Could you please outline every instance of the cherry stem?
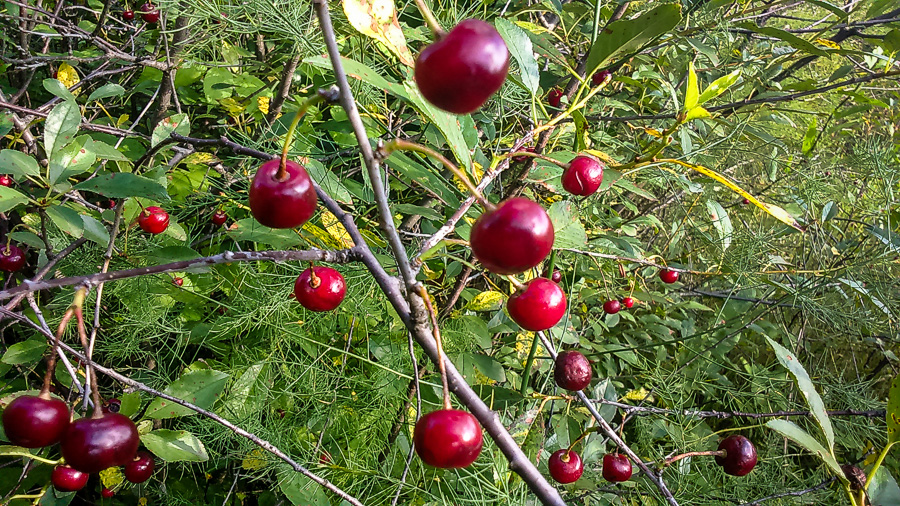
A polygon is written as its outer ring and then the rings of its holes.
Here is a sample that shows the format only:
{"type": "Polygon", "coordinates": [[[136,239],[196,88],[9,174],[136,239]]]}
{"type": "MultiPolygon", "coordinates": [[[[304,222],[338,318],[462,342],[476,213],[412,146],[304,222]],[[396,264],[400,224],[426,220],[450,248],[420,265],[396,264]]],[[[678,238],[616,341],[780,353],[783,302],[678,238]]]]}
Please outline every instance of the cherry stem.
{"type": "Polygon", "coordinates": [[[500,156],[500,158],[509,158],[523,156],[531,157],[540,159],[556,165],[564,169],[568,167],[569,163],[567,162],[562,162],[542,154],[535,153],[530,151],[515,151],[500,156]]]}
{"type": "Polygon", "coordinates": [[[508,280],[514,287],[517,291],[525,290],[526,286],[526,285],[521,282],[511,275],[506,276],[508,280]]]}
{"type": "Polygon", "coordinates": [[[314,264],[311,262],[309,267],[310,275],[309,285],[314,289],[319,287],[321,283],[321,278],[316,275],[314,268],[314,264]]]}
{"type": "MultiPolygon", "coordinates": [[[[577,439],[570,443],[569,447],[567,448],[567,452],[565,456],[567,459],[570,452],[572,452],[574,447],[586,437],[590,434],[599,431],[599,427],[592,427],[585,430],[577,439]]],[[[565,462],[569,462],[566,459],[565,462]]]]}
{"type": "Polygon", "coordinates": [[[73,302],[64,314],[61,320],[57,331],[55,335],[50,355],[46,359],[46,365],[47,369],[39,396],[45,399],[49,399],[50,388],[56,364],[60,340],[71,318],[83,303],[86,292],[86,288],[80,288],[75,292],[75,296],[73,302]]]}
{"type": "Polygon", "coordinates": [[[429,295],[424,286],[419,285],[418,289],[419,295],[423,298],[431,319],[438,357],[438,364],[442,380],[443,394],[443,405],[446,410],[451,409],[451,405],[449,389],[446,368],[444,361],[444,354],[442,344],[441,336],[437,319],[437,315],[431,303],[429,295]]]}
{"type": "Polygon", "coordinates": [[[472,182],[467,175],[448,159],[436,151],[432,149],[422,145],[401,139],[395,139],[384,144],[380,149],[386,159],[393,151],[411,151],[420,153],[436,159],[446,168],[458,178],[459,178],[468,191],[473,195],[486,210],[492,210],[496,207],[486,199],[472,182]]]}
{"type": "Polygon", "coordinates": [[[286,164],[289,150],[296,129],[301,119],[310,107],[322,101],[332,102],[337,100],[338,96],[338,90],[333,87],[329,89],[319,89],[316,94],[308,98],[302,102],[297,110],[286,134],[280,161],[279,168],[274,177],[276,181],[284,181],[288,176],[286,169],[286,164]]]}
{"type": "Polygon", "coordinates": [[[558,251],[552,248],[548,262],[547,271],[547,278],[552,280],[555,267],[557,252],[558,251]]]}
{"type": "Polygon", "coordinates": [[[439,40],[446,36],[446,33],[440,25],[433,13],[423,0],[416,0],[415,2],[419,11],[420,11],[426,24],[433,33],[436,39],[439,40]]]}
{"type": "Polygon", "coordinates": [[[89,378],[92,399],[94,404],[94,410],[91,416],[94,419],[102,418],[103,414],[101,404],[101,400],[98,386],[96,370],[94,369],[92,355],[92,349],[88,341],[88,337],[82,311],[81,302],[83,302],[83,295],[80,302],[77,299],[72,308],[76,318],[78,334],[84,348],[87,365],[87,374],[89,378]]]}
{"type": "Polygon", "coordinates": [[[671,457],[667,459],[662,463],[662,467],[667,467],[676,462],[682,459],[690,457],[699,456],[711,456],[726,457],[726,450],[718,450],[716,451],[705,451],[689,452],[671,457]]]}

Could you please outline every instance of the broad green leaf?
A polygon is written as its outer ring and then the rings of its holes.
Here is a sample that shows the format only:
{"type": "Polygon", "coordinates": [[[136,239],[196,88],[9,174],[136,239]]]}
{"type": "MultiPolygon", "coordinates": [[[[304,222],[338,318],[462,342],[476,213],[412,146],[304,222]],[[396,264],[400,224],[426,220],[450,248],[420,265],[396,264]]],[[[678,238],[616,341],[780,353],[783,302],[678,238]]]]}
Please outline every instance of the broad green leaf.
{"type": "Polygon", "coordinates": [[[119,412],[125,416],[131,417],[139,411],[141,404],[141,395],[137,392],[130,392],[119,396],[121,404],[120,405],[119,412]]]}
{"type": "Polygon", "coordinates": [[[11,365],[31,364],[37,362],[43,355],[48,346],[46,340],[42,339],[30,339],[9,346],[7,350],[0,359],[0,362],[11,365]]]}
{"type": "Polygon", "coordinates": [[[46,212],[51,221],[64,232],[76,238],[82,237],[84,230],[84,222],[80,214],[71,208],[60,205],[54,205],[47,208],[46,212]]]}
{"type": "Polygon", "coordinates": [[[116,97],[124,95],[126,91],[125,88],[118,84],[114,83],[109,83],[102,86],[91,93],[88,99],[89,102],[112,97],[116,97]]]}
{"type": "Polygon", "coordinates": [[[597,70],[611,63],[614,57],[621,56],[635,51],[676,27],[681,21],[681,6],[677,4],[664,4],[653,9],[634,19],[616,21],[608,25],[598,36],[590,50],[586,65],[587,75],[591,75],[597,70]]]}
{"type": "Polygon", "coordinates": [[[106,173],[75,185],[75,189],[93,192],[112,198],[142,197],[157,201],[170,200],[166,189],[158,183],[147,178],[130,173],[106,173]]]}
{"type": "Polygon", "coordinates": [[[0,152],[0,174],[10,174],[16,176],[27,176],[40,177],[40,168],[35,158],[19,151],[9,149],[5,149],[0,152]]]}
{"type": "Polygon", "coordinates": [[[222,416],[239,419],[254,411],[261,409],[267,402],[269,389],[267,376],[268,364],[264,362],[259,362],[248,367],[244,372],[230,387],[228,396],[219,412],[222,416]]]}
{"type": "Polygon", "coordinates": [[[776,38],[788,43],[792,47],[798,50],[817,56],[828,56],[829,53],[817,47],[812,43],[793,34],[777,28],[771,27],[760,27],[751,23],[745,23],[740,26],[746,29],[754,32],[776,38]]]}
{"type": "Polygon", "coordinates": [[[94,218],[85,214],[82,214],[84,237],[104,247],[108,245],[110,237],[107,229],[101,222],[94,218]]]}
{"type": "Polygon", "coordinates": [[[701,94],[698,100],[698,105],[701,105],[725,92],[730,87],[735,84],[741,75],[741,69],[738,69],[730,73],[717,79],[706,88],[701,94]]]}
{"type": "Polygon", "coordinates": [[[587,243],[587,237],[584,227],[579,218],[579,213],[574,202],[566,200],[554,203],[549,209],[548,214],[553,224],[555,233],[554,248],[565,249],[570,248],[579,249],[584,247],[587,243]]]}
{"type": "Polygon", "coordinates": [[[693,60],[689,64],[684,102],[682,110],[685,111],[690,111],[698,105],[699,93],[699,88],[697,76],[695,70],[693,60]]]}
{"type": "Polygon", "coordinates": [[[269,245],[277,249],[290,248],[303,243],[303,241],[297,233],[289,229],[274,229],[266,227],[262,225],[252,218],[245,218],[230,226],[226,232],[234,241],[245,241],[256,242],[269,245]]]}
{"type": "Polygon", "coordinates": [[[770,338],[765,337],[773,349],[779,362],[795,377],[798,387],[809,405],[811,413],[821,427],[827,442],[829,451],[833,451],[834,441],[834,432],[823,402],[807,372],[794,354],[770,338]]]}
{"type": "Polygon", "coordinates": [[[900,504],[900,488],[894,478],[890,473],[886,466],[882,465],[877,470],[872,478],[867,491],[867,495],[870,502],[871,506],[895,506],[900,504]]]}
{"type": "Polygon", "coordinates": [[[883,36],[884,38],[881,43],[885,50],[890,54],[900,51],[900,29],[893,29],[883,36]]]}
{"type": "Polygon", "coordinates": [[[813,150],[818,131],[817,126],[817,120],[814,116],[810,122],[806,133],[804,136],[802,143],[802,155],[808,155],[813,150]]]}
{"type": "Polygon", "coordinates": [[[154,129],[151,136],[151,146],[154,146],[160,142],[169,138],[171,133],[177,133],[181,135],[186,136],[190,134],[190,123],[186,112],[179,114],[175,114],[169,117],[162,119],[158,125],[154,129]]]}
{"type": "Polygon", "coordinates": [[[43,80],[42,84],[45,89],[53,95],[66,101],[74,101],[75,97],[62,82],[55,78],[48,78],[43,80]]]}
{"type": "MultiPolygon", "coordinates": [[[[229,378],[228,374],[210,369],[190,372],[186,373],[165,388],[165,393],[192,403],[203,409],[208,409],[214,404],[223,390],[229,378]]],[[[144,416],[148,418],[160,419],[194,415],[194,411],[188,408],[161,398],[155,398],[146,409],[144,416]]]]}
{"type": "Polygon", "coordinates": [[[92,147],[96,154],[98,159],[103,159],[113,161],[126,161],[130,159],[113,146],[101,141],[93,140],[92,147]]]}
{"type": "Polygon", "coordinates": [[[840,466],[835,459],[819,442],[797,425],[787,420],[779,419],[767,421],[766,426],[793,441],[808,451],[817,455],[831,470],[841,481],[847,481],[840,466]]]}
{"type": "Polygon", "coordinates": [[[280,473],[279,480],[279,486],[281,490],[291,503],[296,506],[330,506],[331,503],[321,486],[305,476],[292,470],[280,473]]]}
{"type": "Polygon", "coordinates": [[[44,140],[45,146],[45,150],[51,157],[57,150],[71,142],[82,120],[81,112],[77,103],[73,100],[64,100],[53,108],[50,112],[45,122],[44,140]]]}
{"type": "Polygon", "coordinates": [[[527,91],[531,93],[532,96],[536,94],[539,87],[539,71],[537,63],[534,56],[532,42],[525,30],[505,18],[496,18],[495,23],[496,28],[505,41],[511,55],[518,65],[520,72],[520,78],[527,91]]]}
{"type": "Polygon", "coordinates": [[[414,59],[407,46],[406,40],[398,20],[396,8],[392,0],[342,0],[343,9],[351,25],[360,32],[379,41],[389,48],[399,59],[402,63],[410,67],[414,66],[414,59]]]}
{"type": "Polygon", "coordinates": [[[156,456],[167,462],[206,462],[209,458],[202,442],[192,434],[186,431],[178,431],[166,429],[158,429],[140,436],[141,442],[156,456]]]}
{"type": "Polygon", "coordinates": [[[52,184],[56,184],[69,178],[80,174],[90,169],[96,160],[96,155],[93,150],[90,137],[83,135],[78,137],[73,141],[55,152],[51,157],[49,161],[49,179],[52,184]]]}
{"type": "Polygon", "coordinates": [[[203,85],[204,93],[207,100],[212,103],[216,103],[220,100],[231,97],[235,83],[234,75],[226,68],[220,67],[216,67],[208,70],[204,78],[203,85]]]}
{"type": "Polygon", "coordinates": [[[430,104],[420,93],[417,87],[411,82],[406,82],[406,90],[410,100],[416,105],[419,110],[429,118],[430,122],[440,130],[457,159],[461,167],[471,174],[472,160],[470,152],[461,130],[460,118],[454,115],[438,109],[430,104]]]}
{"type": "Polygon", "coordinates": [[[900,441],[900,374],[892,380],[888,401],[886,413],[886,420],[888,440],[889,445],[900,441]]]}
{"type": "Polygon", "coordinates": [[[722,251],[727,250],[731,243],[733,232],[733,227],[727,212],[717,201],[707,199],[706,206],[713,224],[722,242],[722,251]]]}
{"type": "Polygon", "coordinates": [[[502,364],[493,358],[482,354],[469,354],[469,357],[479,372],[490,379],[501,383],[506,381],[506,376],[502,364]]]}
{"type": "Polygon", "coordinates": [[[12,188],[3,186],[0,186],[0,213],[5,213],[19,205],[25,203],[29,200],[27,196],[12,188]]]}
{"type": "MultiPolygon", "coordinates": [[[[45,246],[42,240],[38,235],[31,232],[20,230],[9,233],[9,237],[16,242],[25,244],[33,248],[41,249],[45,247],[45,246]]],[[[2,201],[1,197],[0,201],[2,201]]]]}

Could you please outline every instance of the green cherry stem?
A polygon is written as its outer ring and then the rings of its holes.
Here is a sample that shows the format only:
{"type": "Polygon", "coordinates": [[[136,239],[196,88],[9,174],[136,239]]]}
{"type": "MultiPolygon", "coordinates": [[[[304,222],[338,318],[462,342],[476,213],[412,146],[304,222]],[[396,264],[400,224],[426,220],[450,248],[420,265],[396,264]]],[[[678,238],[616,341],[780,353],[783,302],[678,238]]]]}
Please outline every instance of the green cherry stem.
{"type": "Polygon", "coordinates": [[[25,452],[10,451],[8,452],[0,452],[0,457],[22,457],[27,458],[41,462],[46,464],[55,465],[59,463],[59,460],[54,460],[45,458],[40,456],[25,452]]]}
{"type": "Polygon", "coordinates": [[[567,451],[565,456],[568,457],[569,453],[573,450],[575,446],[591,433],[599,432],[599,427],[592,427],[587,429],[575,440],[568,445],[567,451]]]}
{"type": "Polygon", "coordinates": [[[55,335],[50,355],[47,356],[46,361],[47,370],[45,374],[44,381],[39,396],[46,399],[49,399],[50,388],[55,368],[59,345],[62,336],[71,318],[75,315],[76,307],[82,307],[86,292],[86,288],[81,288],[75,291],[75,297],[73,302],[64,314],[61,320],[55,335]]]}
{"type": "Polygon", "coordinates": [[[697,456],[712,456],[725,457],[727,453],[723,450],[718,450],[714,451],[703,451],[689,452],[671,457],[662,462],[661,467],[667,467],[680,460],[685,458],[697,456]]]}
{"type": "Polygon", "coordinates": [[[433,333],[436,345],[438,358],[438,364],[442,380],[443,398],[443,405],[444,409],[448,410],[452,408],[450,397],[448,381],[445,363],[445,356],[443,350],[441,336],[437,319],[437,315],[431,303],[429,295],[424,286],[420,285],[418,287],[419,295],[422,297],[430,316],[433,328],[433,333]]]}
{"type": "Polygon", "coordinates": [[[568,166],[568,162],[562,162],[542,154],[540,154],[528,151],[515,151],[517,152],[512,152],[499,156],[499,158],[507,158],[523,156],[538,158],[556,165],[564,169],[568,166]]]}
{"type": "Polygon", "coordinates": [[[547,273],[548,278],[552,279],[554,270],[555,269],[555,265],[557,250],[553,249],[551,252],[548,262],[547,273]]]}
{"type": "Polygon", "coordinates": [[[279,168],[274,177],[277,181],[282,181],[287,178],[286,165],[289,150],[296,129],[301,119],[310,107],[321,102],[335,102],[338,98],[338,91],[336,87],[326,89],[319,89],[316,94],[308,98],[302,102],[297,110],[286,134],[281,156],[279,168]]]}
{"type": "Polygon", "coordinates": [[[424,0],[415,0],[416,5],[423,17],[426,24],[433,33],[437,41],[441,39],[447,34],[440,25],[430,8],[425,4],[424,0]]]}

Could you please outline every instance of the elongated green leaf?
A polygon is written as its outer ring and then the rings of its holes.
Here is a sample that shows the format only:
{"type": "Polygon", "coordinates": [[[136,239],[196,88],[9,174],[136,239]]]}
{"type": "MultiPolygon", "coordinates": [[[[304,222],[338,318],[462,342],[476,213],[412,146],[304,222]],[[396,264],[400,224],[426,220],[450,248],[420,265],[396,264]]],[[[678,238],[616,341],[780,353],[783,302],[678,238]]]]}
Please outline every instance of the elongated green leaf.
{"type": "Polygon", "coordinates": [[[827,10],[836,15],[838,19],[843,20],[847,18],[849,14],[840,7],[829,2],[822,0],[803,0],[807,3],[821,7],[827,10]]]}
{"type": "Polygon", "coordinates": [[[886,413],[886,420],[889,445],[900,441],[900,374],[892,380],[888,401],[886,413]]]}
{"type": "Polygon", "coordinates": [[[114,83],[109,83],[102,86],[91,93],[88,99],[89,102],[106,98],[121,96],[125,94],[125,88],[118,84],[114,83]]]}
{"type": "Polygon", "coordinates": [[[11,174],[15,176],[29,176],[40,177],[40,167],[34,157],[21,152],[9,149],[5,149],[0,152],[0,173],[5,174],[11,174]]]}
{"type": "Polygon", "coordinates": [[[260,362],[249,366],[230,388],[228,396],[224,403],[223,407],[219,410],[222,415],[231,418],[240,418],[251,412],[258,410],[266,404],[268,395],[267,375],[268,367],[266,362],[260,362]]]}
{"type": "Polygon", "coordinates": [[[203,462],[208,460],[208,455],[202,442],[192,434],[186,431],[177,431],[166,429],[158,429],[140,436],[141,441],[153,454],[167,462],[203,462]]]}
{"type": "Polygon", "coordinates": [[[166,189],[158,183],[147,178],[129,173],[107,173],[75,185],[75,189],[93,192],[112,198],[142,197],[157,201],[170,200],[166,189]]]}
{"type": "Polygon", "coordinates": [[[739,69],[717,79],[712,83],[703,91],[698,100],[698,104],[701,105],[720,95],[737,82],[741,75],[741,69],[739,69]]]}
{"type": "Polygon", "coordinates": [[[566,200],[554,203],[548,211],[548,215],[553,223],[555,235],[554,248],[573,248],[578,249],[584,247],[587,242],[587,237],[584,227],[579,218],[577,207],[574,202],[566,200]]]}
{"type": "Polygon", "coordinates": [[[807,372],[794,354],[780,345],[780,344],[767,337],[766,339],[775,352],[776,356],[781,364],[795,377],[798,387],[806,400],[812,414],[822,429],[827,441],[829,451],[833,451],[834,439],[834,432],[823,402],[807,372]]]}
{"type": "Polygon", "coordinates": [[[499,33],[504,39],[512,57],[517,63],[519,68],[521,81],[532,96],[536,94],[539,86],[539,70],[534,56],[532,42],[527,33],[522,28],[504,18],[496,18],[495,25],[499,33]]]}
{"type": "Polygon", "coordinates": [[[699,93],[699,89],[698,80],[693,61],[692,60],[689,64],[684,102],[682,110],[685,111],[690,111],[698,105],[699,93]]]}
{"type": "Polygon", "coordinates": [[[882,465],[878,469],[874,475],[867,491],[867,495],[870,502],[871,506],[895,506],[900,504],[900,487],[888,469],[882,465]]]}
{"type": "Polygon", "coordinates": [[[20,192],[10,187],[0,186],[0,212],[6,212],[21,204],[29,201],[28,197],[20,192]]]}
{"type": "Polygon", "coordinates": [[[70,177],[80,174],[90,169],[96,160],[96,155],[93,150],[90,137],[83,135],[77,137],[74,141],[56,151],[49,161],[49,179],[52,185],[64,181],[70,177]]]}
{"type": "Polygon", "coordinates": [[[813,150],[818,131],[817,128],[817,118],[812,118],[809,125],[806,133],[804,136],[802,144],[802,155],[808,155],[813,150]]]}
{"type": "Polygon", "coordinates": [[[410,82],[406,82],[406,88],[409,98],[426,117],[441,131],[461,166],[469,170],[472,166],[472,158],[466,142],[461,130],[461,119],[456,116],[436,108],[429,103],[420,93],[417,87],[410,82]]]}
{"type": "Polygon", "coordinates": [[[776,38],[788,43],[792,47],[798,50],[817,56],[827,56],[829,53],[821,49],[810,42],[786,31],[772,27],[760,27],[750,23],[746,23],[741,26],[751,31],[761,34],[776,38]]]}
{"type": "Polygon", "coordinates": [[[43,80],[42,84],[45,89],[57,97],[67,101],[69,100],[74,101],[75,97],[62,82],[55,78],[48,78],[43,80]]]}
{"type": "Polygon", "coordinates": [[[84,222],[80,214],[76,211],[70,208],[60,205],[54,205],[46,209],[46,212],[51,221],[64,232],[76,238],[82,237],[84,229],[84,222]]]}
{"type": "Polygon", "coordinates": [[[42,357],[44,352],[47,348],[47,341],[43,339],[30,339],[25,341],[13,344],[6,351],[0,359],[1,363],[12,365],[31,364],[36,362],[42,357]]]}
{"type": "Polygon", "coordinates": [[[81,112],[77,103],[73,100],[64,100],[53,108],[46,119],[44,135],[45,150],[51,157],[58,150],[70,142],[74,137],[82,120],[81,112]]]}
{"type": "Polygon", "coordinates": [[[180,114],[175,114],[169,117],[162,119],[159,124],[155,127],[151,136],[151,146],[154,146],[160,142],[169,138],[171,133],[177,133],[181,135],[186,136],[190,134],[190,124],[188,116],[185,112],[180,114]]]}
{"type": "Polygon", "coordinates": [[[676,27],[681,21],[681,6],[677,4],[664,4],[645,13],[636,19],[615,21],[599,34],[590,50],[586,65],[587,75],[592,75],[595,71],[611,62],[614,57],[635,51],[665,33],[676,27]]]}
{"type": "Polygon", "coordinates": [[[894,234],[890,230],[886,230],[876,226],[867,226],[866,230],[880,241],[895,253],[900,253],[900,235],[894,234]]]}
{"type": "Polygon", "coordinates": [[[105,226],[95,218],[87,215],[81,215],[83,222],[84,237],[102,246],[107,246],[110,238],[109,233],[105,226]]]}
{"type": "Polygon", "coordinates": [[[840,466],[832,455],[815,439],[801,428],[792,422],[780,419],[767,421],[766,426],[793,441],[808,451],[817,455],[831,470],[841,481],[847,481],[840,466]]]}
{"type": "Polygon", "coordinates": [[[722,251],[727,250],[730,245],[732,240],[733,228],[732,224],[726,210],[717,201],[711,200],[707,200],[706,204],[712,223],[718,234],[722,242],[722,251]]]}
{"type": "Polygon", "coordinates": [[[267,244],[275,248],[289,248],[301,244],[303,241],[298,235],[291,230],[285,229],[274,229],[266,227],[262,225],[252,218],[247,218],[234,223],[226,232],[234,241],[249,241],[267,244]]]}
{"type": "MultiPolygon", "coordinates": [[[[164,392],[173,396],[190,402],[204,409],[211,407],[215,402],[224,388],[229,377],[226,373],[213,370],[200,370],[187,373],[166,387],[164,392]]],[[[171,418],[196,414],[190,409],[160,398],[155,398],[148,407],[144,417],[158,419],[171,418]]]]}

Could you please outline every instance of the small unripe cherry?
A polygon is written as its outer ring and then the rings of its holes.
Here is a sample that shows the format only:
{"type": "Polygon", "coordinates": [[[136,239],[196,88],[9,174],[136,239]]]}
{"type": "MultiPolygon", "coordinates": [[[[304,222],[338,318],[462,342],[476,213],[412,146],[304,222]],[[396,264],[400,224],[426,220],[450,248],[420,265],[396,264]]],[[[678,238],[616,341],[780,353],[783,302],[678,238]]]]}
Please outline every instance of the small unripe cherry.
{"type": "Polygon", "coordinates": [[[615,314],[619,312],[621,308],[621,303],[617,300],[608,300],[603,305],[604,311],[608,314],[615,314]]]}
{"type": "Polygon", "coordinates": [[[667,284],[671,284],[676,282],[679,278],[679,272],[667,269],[663,269],[665,270],[660,271],[659,276],[660,280],[667,284]]]}

